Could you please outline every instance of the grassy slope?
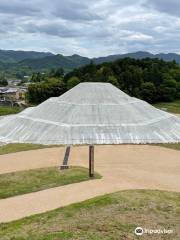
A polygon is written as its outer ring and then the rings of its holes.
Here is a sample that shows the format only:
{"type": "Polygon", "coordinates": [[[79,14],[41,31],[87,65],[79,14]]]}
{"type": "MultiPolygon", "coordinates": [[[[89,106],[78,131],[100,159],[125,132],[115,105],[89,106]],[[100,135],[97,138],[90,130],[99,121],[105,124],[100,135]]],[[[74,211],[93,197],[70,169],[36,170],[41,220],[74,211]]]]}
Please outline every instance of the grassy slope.
{"type": "Polygon", "coordinates": [[[157,146],[169,148],[176,150],[179,150],[180,152],[180,143],[172,144],[174,143],[170,143],[166,144],[156,144],[157,146]]]}
{"type": "MultiPolygon", "coordinates": [[[[48,148],[54,147],[58,147],[58,145],[49,145],[27,144],[6,144],[8,145],[1,146],[0,149],[0,155],[6,154],[19,152],[23,151],[34,150],[48,148]]],[[[169,148],[177,150],[180,150],[180,143],[176,143],[178,144],[156,144],[157,146],[169,148]]]]}
{"type": "MultiPolygon", "coordinates": [[[[166,108],[168,112],[174,113],[176,114],[180,114],[180,100],[177,100],[173,102],[166,102],[155,104],[154,106],[160,109],[165,108],[166,108]]],[[[173,149],[178,150],[180,150],[180,143],[176,144],[158,144],[158,146],[160,146],[173,149]]]]}
{"type": "Polygon", "coordinates": [[[13,143],[15,144],[10,144],[4,145],[0,147],[0,155],[11,153],[19,152],[24,151],[33,150],[46,148],[58,146],[56,145],[51,145],[51,146],[36,144],[27,144],[23,143],[25,144],[13,143]]]}
{"type": "Polygon", "coordinates": [[[134,229],[138,226],[153,229],[171,229],[175,232],[170,235],[146,235],[139,237],[142,239],[172,240],[179,239],[180,233],[179,223],[180,221],[180,193],[165,192],[145,190],[132,190],[130,191],[124,191],[103,196],[88,200],[81,203],[75,204],[62,208],[42,214],[33,216],[6,224],[0,224],[0,239],[7,240],[13,239],[14,240],[72,240],[121,240],[140,239],[134,235],[134,229]]]}
{"type": "MultiPolygon", "coordinates": [[[[60,171],[58,167],[52,167],[50,168],[38,169],[18,172],[5,174],[0,175],[0,199],[22,194],[33,192],[54,187],[65,185],[78,182],[89,180],[88,173],[88,169],[80,167],[73,167],[67,170],[61,171],[60,171]]],[[[94,178],[100,178],[100,175],[96,174],[94,178]]]]}
{"type": "Polygon", "coordinates": [[[180,100],[177,100],[173,102],[166,102],[154,104],[154,106],[161,109],[162,108],[166,108],[168,112],[170,112],[180,114],[180,100]]]}
{"type": "Polygon", "coordinates": [[[14,107],[0,106],[0,116],[8,115],[11,114],[15,114],[21,111],[22,109],[18,107],[14,107]]]}

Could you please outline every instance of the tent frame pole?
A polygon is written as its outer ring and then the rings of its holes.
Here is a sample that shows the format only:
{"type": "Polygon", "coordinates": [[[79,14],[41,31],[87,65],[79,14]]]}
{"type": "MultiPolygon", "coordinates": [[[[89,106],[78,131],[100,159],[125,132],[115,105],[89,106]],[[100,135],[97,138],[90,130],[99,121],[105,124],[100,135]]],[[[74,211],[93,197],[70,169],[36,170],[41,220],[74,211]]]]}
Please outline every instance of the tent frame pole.
{"type": "Polygon", "coordinates": [[[94,177],[94,145],[90,145],[89,148],[89,177],[92,178],[94,177]]]}

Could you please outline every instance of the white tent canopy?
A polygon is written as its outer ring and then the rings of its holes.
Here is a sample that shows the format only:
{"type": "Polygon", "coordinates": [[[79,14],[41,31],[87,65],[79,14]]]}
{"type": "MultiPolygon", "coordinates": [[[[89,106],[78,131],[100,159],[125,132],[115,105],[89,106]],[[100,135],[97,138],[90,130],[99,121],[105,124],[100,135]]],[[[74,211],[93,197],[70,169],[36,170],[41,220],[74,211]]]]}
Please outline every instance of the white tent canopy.
{"type": "Polygon", "coordinates": [[[52,98],[35,107],[31,107],[16,115],[6,117],[0,120],[0,142],[5,143],[11,143],[15,142],[26,143],[53,144],[75,145],[76,144],[119,144],[125,143],[134,144],[180,142],[180,118],[168,113],[155,108],[146,102],[129,96],[112,85],[108,83],[81,83],[61,96],[52,98]]]}

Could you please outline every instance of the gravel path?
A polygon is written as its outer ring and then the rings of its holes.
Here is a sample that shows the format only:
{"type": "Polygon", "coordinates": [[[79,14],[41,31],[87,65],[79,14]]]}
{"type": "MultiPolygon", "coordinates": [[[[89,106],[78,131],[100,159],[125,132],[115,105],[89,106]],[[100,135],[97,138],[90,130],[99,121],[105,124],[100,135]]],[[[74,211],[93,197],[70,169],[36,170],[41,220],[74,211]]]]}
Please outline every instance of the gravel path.
{"type": "MultiPolygon", "coordinates": [[[[0,222],[6,222],[18,219],[35,214],[44,212],[73,203],[78,202],[100,195],[126,189],[154,189],[174,191],[180,192],[180,151],[173,150],[154,146],[138,145],[124,145],[114,146],[95,146],[95,168],[103,177],[102,179],[73,184],[54,188],[42,191],[0,200],[0,222]]],[[[10,172],[28,169],[58,165],[62,160],[64,152],[64,148],[50,148],[48,149],[44,149],[5,155],[0,155],[0,173],[10,172]]],[[[70,158],[70,164],[88,167],[88,147],[73,147],[70,158]]]]}

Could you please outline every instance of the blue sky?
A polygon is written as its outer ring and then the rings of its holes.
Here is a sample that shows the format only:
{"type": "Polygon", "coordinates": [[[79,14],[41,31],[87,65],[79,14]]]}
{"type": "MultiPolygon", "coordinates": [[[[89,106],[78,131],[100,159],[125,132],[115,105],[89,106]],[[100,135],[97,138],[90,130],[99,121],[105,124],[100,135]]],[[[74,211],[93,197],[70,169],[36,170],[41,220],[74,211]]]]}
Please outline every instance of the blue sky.
{"type": "Polygon", "coordinates": [[[90,57],[104,56],[112,54],[119,54],[128,52],[143,51],[149,51],[153,53],[166,52],[173,52],[180,53],[180,0],[85,0],[13,0],[9,1],[5,0],[0,0],[0,49],[15,49],[42,51],[49,51],[66,55],[78,54],[90,57]]]}

